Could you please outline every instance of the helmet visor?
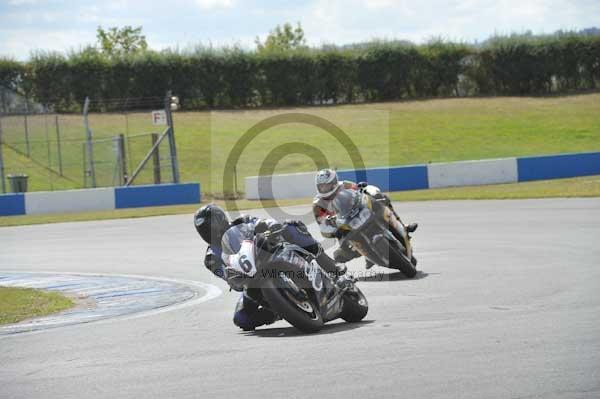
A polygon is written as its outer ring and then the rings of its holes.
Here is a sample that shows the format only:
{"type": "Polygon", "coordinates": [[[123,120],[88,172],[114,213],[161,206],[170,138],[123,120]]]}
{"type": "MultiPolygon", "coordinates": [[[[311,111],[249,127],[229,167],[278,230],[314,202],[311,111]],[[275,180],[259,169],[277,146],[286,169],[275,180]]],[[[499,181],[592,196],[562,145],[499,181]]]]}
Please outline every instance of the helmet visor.
{"type": "Polygon", "coordinates": [[[334,181],[334,182],[318,184],[317,187],[319,193],[322,194],[328,194],[332,192],[337,186],[337,181],[334,181]]]}
{"type": "Polygon", "coordinates": [[[194,222],[196,227],[200,227],[205,223],[206,219],[205,217],[199,216],[201,217],[197,217],[194,222]]]}

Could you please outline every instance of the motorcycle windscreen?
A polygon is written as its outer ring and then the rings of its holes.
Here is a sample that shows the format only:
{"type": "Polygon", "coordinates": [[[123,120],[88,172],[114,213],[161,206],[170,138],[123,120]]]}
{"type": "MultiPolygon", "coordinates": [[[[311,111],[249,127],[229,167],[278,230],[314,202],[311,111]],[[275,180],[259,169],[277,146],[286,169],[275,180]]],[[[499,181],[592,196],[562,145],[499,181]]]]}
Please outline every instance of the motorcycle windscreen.
{"type": "Polygon", "coordinates": [[[352,218],[359,212],[360,200],[360,195],[357,191],[344,189],[339,191],[332,203],[333,210],[335,211],[338,224],[339,225],[347,224],[351,218],[352,218]]]}
{"type": "Polygon", "coordinates": [[[222,247],[223,251],[222,256],[223,260],[228,267],[251,277],[256,274],[256,270],[254,246],[254,232],[252,226],[241,224],[228,229],[224,235],[222,241],[222,247]]]}
{"type": "Polygon", "coordinates": [[[254,231],[253,227],[247,224],[240,224],[232,227],[228,229],[225,233],[222,238],[222,250],[224,254],[232,255],[236,254],[240,251],[241,245],[244,240],[252,240],[254,237],[254,231]]]}

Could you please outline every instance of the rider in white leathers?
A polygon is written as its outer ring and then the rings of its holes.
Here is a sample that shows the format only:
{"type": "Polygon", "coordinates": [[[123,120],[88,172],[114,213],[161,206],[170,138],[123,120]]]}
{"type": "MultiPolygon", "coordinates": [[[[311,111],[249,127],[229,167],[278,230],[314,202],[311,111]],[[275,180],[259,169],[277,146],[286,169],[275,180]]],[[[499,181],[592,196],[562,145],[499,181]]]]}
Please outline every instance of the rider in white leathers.
{"type": "MultiPolygon", "coordinates": [[[[350,181],[338,181],[337,173],[331,169],[323,169],[318,172],[315,178],[315,184],[317,193],[313,201],[313,213],[322,234],[325,238],[340,238],[340,234],[334,221],[335,212],[332,206],[333,201],[340,190],[344,189],[349,190],[361,190],[376,199],[384,201],[385,205],[391,209],[395,217],[400,220],[399,216],[396,214],[388,197],[384,194],[375,186],[362,182],[357,184],[350,181]]],[[[334,258],[336,262],[345,263],[353,259],[362,256],[346,244],[342,244],[334,253],[334,258]]],[[[411,223],[405,227],[409,234],[417,230],[418,223],[411,223]]],[[[368,269],[374,265],[370,262],[366,261],[366,268],[368,269]]]]}

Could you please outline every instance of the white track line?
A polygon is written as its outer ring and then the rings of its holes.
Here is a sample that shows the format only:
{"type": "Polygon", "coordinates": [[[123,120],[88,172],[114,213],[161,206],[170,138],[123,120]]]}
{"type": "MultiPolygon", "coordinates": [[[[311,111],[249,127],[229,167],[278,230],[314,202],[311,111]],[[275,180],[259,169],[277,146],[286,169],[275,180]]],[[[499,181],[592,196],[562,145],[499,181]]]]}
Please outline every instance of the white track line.
{"type": "Polygon", "coordinates": [[[217,286],[210,284],[198,281],[161,277],[126,274],[113,274],[91,273],[56,271],[38,271],[16,270],[1,270],[0,273],[20,273],[50,275],[64,275],[94,277],[115,277],[158,281],[163,282],[167,282],[199,288],[205,292],[204,295],[198,296],[198,291],[194,289],[195,297],[178,303],[171,304],[157,308],[147,310],[143,310],[135,313],[120,315],[87,321],[83,320],[75,323],[59,326],[50,326],[41,329],[11,333],[12,334],[0,334],[0,339],[28,334],[44,332],[58,327],[65,328],[88,323],[103,323],[121,320],[134,319],[142,317],[150,316],[194,306],[216,298],[221,295],[222,291],[217,286]]]}

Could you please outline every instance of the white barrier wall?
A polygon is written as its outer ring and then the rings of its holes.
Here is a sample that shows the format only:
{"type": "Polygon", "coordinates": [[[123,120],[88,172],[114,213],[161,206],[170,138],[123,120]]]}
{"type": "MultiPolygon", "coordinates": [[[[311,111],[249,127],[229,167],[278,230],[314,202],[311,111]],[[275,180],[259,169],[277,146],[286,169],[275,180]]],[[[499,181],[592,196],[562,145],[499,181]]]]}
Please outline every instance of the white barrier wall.
{"type": "Polygon", "coordinates": [[[433,163],[427,165],[429,188],[436,188],[456,186],[483,185],[505,183],[512,183],[518,181],[518,171],[516,158],[506,159],[478,160],[447,163],[433,163]]]}
{"type": "Polygon", "coordinates": [[[314,182],[315,174],[313,171],[308,173],[289,174],[268,176],[255,176],[245,178],[245,182],[246,198],[254,200],[259,199],[285,199],[313,197],[316,193],[314,182]],[[269,191],[272,189],[272,193],[269,191]]]}
{"type": "Polygon", "coordinates": [[[32,192],[26,194],[25,206],[26,214],[37,214],[60,213],[91,211],[115,209],[115,199],[114,188],[103,188],[61,191],[47,192],[32,192]]]}
{"type": "MultiPolygon", "coordinates": [[[[436,188],[456,186],[480,185],[519,182],[518,162],[517,158],[484,160],[464,161],[445,163],[435,163],[424,165],[416,165],[401,167],[380,168],[368,169],[367,174],[371,173],[371,178],[377,179],[373,172],[376,171],[384,176],[378,176],[381,184],[387,184],[388,187],[381,186],[384,191],[390,191],[405,190],[409,181],[417,188],[436,188]]],[[[279,199],[308,198],[315,195],[314,180],[315,172],[267,176],[259,176],[247,177],[245,181],[246,199],[279,199]]],[[[341,176],[346,172],[339,171],[341,176]]]]}

